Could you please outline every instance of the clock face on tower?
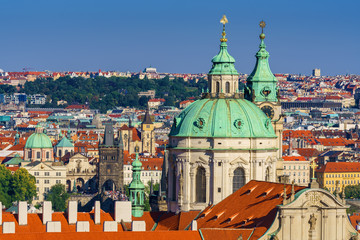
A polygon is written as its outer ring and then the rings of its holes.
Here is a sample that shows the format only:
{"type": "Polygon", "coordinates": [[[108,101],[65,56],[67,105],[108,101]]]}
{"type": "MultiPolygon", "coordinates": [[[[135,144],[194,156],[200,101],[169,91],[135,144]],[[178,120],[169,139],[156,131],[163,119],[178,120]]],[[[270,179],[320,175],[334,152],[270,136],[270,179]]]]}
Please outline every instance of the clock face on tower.
{"type": "Polygon", "coordinates": [[[264,106],[260,109],[267,115],[268,118],[272,119],[274,116],[274,109],[270,106],[264,106]]]}

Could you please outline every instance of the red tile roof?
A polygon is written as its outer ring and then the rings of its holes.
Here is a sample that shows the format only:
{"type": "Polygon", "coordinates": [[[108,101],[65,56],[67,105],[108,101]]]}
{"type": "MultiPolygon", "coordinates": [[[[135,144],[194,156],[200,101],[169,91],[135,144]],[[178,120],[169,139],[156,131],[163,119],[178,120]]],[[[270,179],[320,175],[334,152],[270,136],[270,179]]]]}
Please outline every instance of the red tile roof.
{"type": "Polygon", "coordinates": [[[284,161],[308,161],[304,158],[306,157],[300,156],[284,156],[282,157],[284,161]]]}
{"type": "Polygon", "coordinates": [[[254,229],[211,229],[203,228],[200,230],[205,240],[211,240],[230,239],[235,239],[233,240],[239,239],[240,235],[242,238],[243,239],[250,239],[251,234],[254,232],[254,229]]]}
{"type": "MultiPolygon", "coordinates": [[[[197,220],[198,222],[198,228],[214,228],[237,229],[255,229],[250,239],[258,239],[264,234],[274,221],[277,211],[277,205],[282,204],[283,198],[282,196],[284,188],[284,184],[252,180],[237,191],[213,207],[203,211],[197,220]]],[[[286,189],[287,196],[290,197],[291,189],[291,185],[287,184],[286,189]]],[[[306,187],[295,186],[295,193],[306,187]]]]}
{"type": "Polygon", "coordinates": [[[313,148],[296,148],[297,151],[299,155],[306,157],[304,158],[317,157],[320,153],[317,149],[313,148]]]}
{"type": "Polygon", "coordinates": [[[327,162],[327,164],[320,167],[316,172],[328,173],[337,172],[360,172],[360,162],[327,162]]]}

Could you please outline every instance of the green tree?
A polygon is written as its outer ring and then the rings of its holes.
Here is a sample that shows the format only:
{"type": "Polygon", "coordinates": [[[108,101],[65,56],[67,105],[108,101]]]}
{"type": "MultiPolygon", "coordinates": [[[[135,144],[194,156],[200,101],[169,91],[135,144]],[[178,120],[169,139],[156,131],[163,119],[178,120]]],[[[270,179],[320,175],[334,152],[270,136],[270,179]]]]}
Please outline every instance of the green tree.
{"type": "Polygon", "coordinates": [[[345,198],[349,199],[350,198],[360,198],[360,185],[349,185],[347,186],[346,186],[344,190],[345,194],[345,198]]]}
{"type": "Polygon", "coordinates": [[[11,196],[9,194],[10,189],[10,185],[12,177],[10,170],[7,169],[4,165],[0,165],[0,202],[6,206],[6,207],[10,207],[12,202],[11,196]]]}
{"type": "Polygon", "coordinates": [[[30,204],[36,195],[36,188],[35,181],[36,183],[35,177],[30,174],[27,170],[23,168],[19,168],[12,176],[11,182],[10,187],[11,185],[10,194],[13,202],[14,201],[28,201],[30,204]]]}
{"type": "Polygon", "coordinates": [[[45,199],[52,202],[52,207],[54,211],[58,212],[62,212],[66,210],[66,203],[70,196],[66,191],[65,189],[65,185],[61,184],[56,184],[51,187],[50,191],[46,194],[45,199]]]}

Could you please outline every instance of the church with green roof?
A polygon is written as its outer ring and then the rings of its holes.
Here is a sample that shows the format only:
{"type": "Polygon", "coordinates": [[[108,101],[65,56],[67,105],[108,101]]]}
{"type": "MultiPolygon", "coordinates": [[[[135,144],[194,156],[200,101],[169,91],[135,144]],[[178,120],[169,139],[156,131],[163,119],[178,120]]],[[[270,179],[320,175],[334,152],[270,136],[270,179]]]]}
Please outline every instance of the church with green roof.
{"type": "MultiPolygon", "coordinates": [[[[210,204],[216,204],[240,188],[251,180],[259,180],[275,182],[280,181],[282,173],[281,142],[282,123],[281,108],[278,98],[277,80],[271,71],[268,62],[269,53],[265,50],[264,33],[260,35],[260,49],[256,54],[256,62],[254,70],[249,76],[244,90],[239,90],[239,75],[235,67],[235,59],[229,54],[225,29],[227,21],[225,15],[221,21],[223,28],[219,52],[212,60],[212,66],[208,74],[208,90],[201,98],[190,105],[175,118],[169,135],[170,155],[168,172],[168,209],[173,212],[203,209],[210,204]]],[[[260,26],[265,27],[265,23],[261,21],[260,26]]]]}
{"type": "Polygon", "coordinates": [[[27,139],[24,150],[24,160],[33,162],[34,161],[54,161],[53,146],[51,141],[49,137],[44,133],[44,128],[39,125],[37,126],[36,127],[35,132],[27,139]]]}

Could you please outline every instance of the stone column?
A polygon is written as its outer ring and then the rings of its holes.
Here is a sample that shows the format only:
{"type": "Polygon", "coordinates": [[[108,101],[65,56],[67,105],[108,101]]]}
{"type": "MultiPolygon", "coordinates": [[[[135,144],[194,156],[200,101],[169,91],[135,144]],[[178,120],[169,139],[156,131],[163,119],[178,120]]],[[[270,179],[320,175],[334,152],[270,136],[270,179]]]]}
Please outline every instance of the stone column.
{"type": "Polygon", "coordinates": [[[189,211],[190,209],[190,203],[191,202],[190,195],[191,197],[190,189],[190,185],[190,165],[189,161],[186,159],[185,158],[183,165],[183,177],[184,181],[183,188],[183,197],[184,211],[189,211]]]}
{"type": "Polygon", "coordinates": [[[195,183],[196,185],[195,180],[195,174],[193,170],[191,171],[190,172],[190,192],[191,190],[190,197],[190,202],[193,203],[195,202],[195,183]]]}
{"type": "Polygon", "coordinates": [[[211,190],[210,185],[210,172],[208,172],[211,170],[206,171],[206,203],[210,203],[210,188],[211,190]]]}

